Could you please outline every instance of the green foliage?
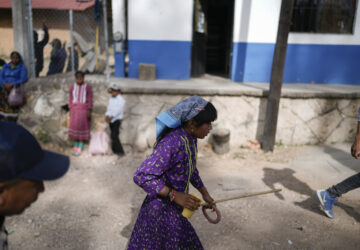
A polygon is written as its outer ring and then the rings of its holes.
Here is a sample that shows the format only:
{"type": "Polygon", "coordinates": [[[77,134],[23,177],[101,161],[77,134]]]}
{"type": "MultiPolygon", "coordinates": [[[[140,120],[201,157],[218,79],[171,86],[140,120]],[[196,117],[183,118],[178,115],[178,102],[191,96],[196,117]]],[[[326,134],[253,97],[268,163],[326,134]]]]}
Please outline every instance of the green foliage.
{"type": "Polygon", "coordinates": [[[51,140],[51,137],[48,132],[48,131],[45,130],[45,129],[41,129],[37,131],[36,136],[39,141],[46,144],[47,142],[48,144],[51,140]]]}

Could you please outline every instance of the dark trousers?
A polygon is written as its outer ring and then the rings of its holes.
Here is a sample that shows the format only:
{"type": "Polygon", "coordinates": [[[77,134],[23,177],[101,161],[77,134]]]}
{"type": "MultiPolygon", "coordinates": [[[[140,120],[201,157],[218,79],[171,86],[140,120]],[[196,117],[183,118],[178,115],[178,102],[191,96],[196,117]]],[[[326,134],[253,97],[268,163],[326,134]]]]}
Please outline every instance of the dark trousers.
{"type": "Polygon", "coordinates": [[[121,123],[121,120],[116,120],[116,121],[109,124],[111,132],[111,133],[112,151],[116,154],[123,155],[124,153],[124,151],[119,139],[119,131],[121,123]]]}
{"type": "Polygon", "coordinates": [[[360,173],[354,175],[335,185],[328,189],[328,191],[332,197],[339,197],[343,194],[352,190],[360,187],[360,173]]]}

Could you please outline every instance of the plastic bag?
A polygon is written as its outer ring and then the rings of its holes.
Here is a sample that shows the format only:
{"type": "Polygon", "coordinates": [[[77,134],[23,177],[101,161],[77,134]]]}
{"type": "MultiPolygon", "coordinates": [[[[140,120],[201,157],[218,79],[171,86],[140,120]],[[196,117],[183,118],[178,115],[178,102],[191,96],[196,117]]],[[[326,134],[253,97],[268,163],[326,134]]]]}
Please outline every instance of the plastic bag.
{"type": "Polygon", "coordinates": [[[21,106],[25,103],[25,99],[24,92],[22,85],[18,86],[13,86],[8,97],[8,102],[9,106],[14,107],[21,106]]]}
{"type": "Polygon", "coordinates": [[[110,139],[108,135],[105,131],[101,130],[94,132],[91,138],[89,148],[89,153],[92,155],[99,155],[97,154],[103,155],[107,154],[109,151],[109,143],[110,139]]]}

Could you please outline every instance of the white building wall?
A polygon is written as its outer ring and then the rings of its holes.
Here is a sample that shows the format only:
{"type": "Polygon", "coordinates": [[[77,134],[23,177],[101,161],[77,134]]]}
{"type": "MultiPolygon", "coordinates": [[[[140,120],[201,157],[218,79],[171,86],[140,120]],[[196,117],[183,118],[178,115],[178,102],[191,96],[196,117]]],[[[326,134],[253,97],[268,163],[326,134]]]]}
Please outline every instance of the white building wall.
{"type": "Polygon", "coordinates": [[[154,40],[177,41],[192,41],[193,4],[193,0],[129,0],[128,12],[129,18],[129,40],[154,40]]]}
{"type": "Polygon", "coordinates": [[[125,35],[126,20],[125,19],[125,1],[127,0],[112,0],[112,8],[113,28],[113,33],[120,32],[124,35],[125,35]]]}
{"type": "Polygon", "coordinates": [[[281,0],[235,0],[234,25],[234,42],[266,43],[275,43],[276,39],[277,29],[279,18],[281,4],[281,0]]]}
{"type": "MultiPolygon", "coordinates": [[[[234,31],[233,42],[262,43],[275,43],[277,33],[281,4],[281,0],[235,0],[234,31]]],[[[355,18],[354,29],[354,34],[328,34],[306,33],[300,33],[290,32],[288,40],[289,44],[327,44],[360,45],[360,18],[355,18]]],[[[356,17],[360,17],[360,8],[357,8],[356,17]]]]}

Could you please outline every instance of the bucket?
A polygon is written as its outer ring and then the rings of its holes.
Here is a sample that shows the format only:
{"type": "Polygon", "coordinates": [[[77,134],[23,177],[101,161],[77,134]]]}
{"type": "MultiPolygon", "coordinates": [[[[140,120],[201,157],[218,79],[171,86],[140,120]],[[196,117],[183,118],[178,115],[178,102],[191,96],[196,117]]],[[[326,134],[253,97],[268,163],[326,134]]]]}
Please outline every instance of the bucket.
{"type": "MultiPolygon", "coordinates": [[[[184,208],[182,214],[184,217],[188,219],[191,218],[191,217],[194,213],[196,210],[193,211],[187,208],[184,208]]],[[[199,199],[201,203],[202,201],[202,199],[196,195],[192,193],[193,194],[189,194],[199,199]]]]}

